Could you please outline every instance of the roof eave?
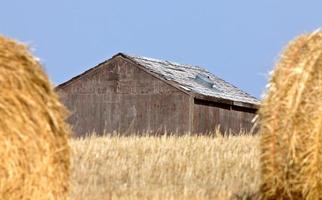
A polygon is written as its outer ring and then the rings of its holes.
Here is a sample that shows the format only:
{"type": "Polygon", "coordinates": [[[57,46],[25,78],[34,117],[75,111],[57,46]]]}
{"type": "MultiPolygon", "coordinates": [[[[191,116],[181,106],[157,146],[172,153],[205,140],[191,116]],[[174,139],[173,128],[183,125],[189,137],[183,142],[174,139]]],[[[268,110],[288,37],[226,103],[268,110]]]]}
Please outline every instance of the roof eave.
{"type": "Polygon", "coordinates": [[[106,60],[83,72],[78,75],[77,75],[66,81],[56,86],[55,89],[60,89],[68,85],[77,80],[85,75],[86,75],[94,71],[100,67],[104,64],[108,63],[109,62],[115,58],[115,57],[120,56],[124,56],[122,57],[126,56],[126,55],[122,53],[118,53],[116,54],[109,59],[106,60]]]}
{"type": "Polygon", "coordinates": [[[235,106],[248,108],[253,109],[259,110],[259,103],[257,104],[248,103],[239,101],[237,101],[226,99],[211,96],[201,95],[203,94],[194,93],[194,98],[204,100],[209,101],[231,105],[235,106]]]}

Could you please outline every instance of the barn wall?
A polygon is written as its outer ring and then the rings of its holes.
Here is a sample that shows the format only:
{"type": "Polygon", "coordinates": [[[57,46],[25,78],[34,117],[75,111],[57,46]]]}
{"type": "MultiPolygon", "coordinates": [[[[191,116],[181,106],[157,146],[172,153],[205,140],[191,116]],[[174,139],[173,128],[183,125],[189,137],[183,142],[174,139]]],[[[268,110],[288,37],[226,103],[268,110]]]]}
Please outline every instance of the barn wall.
{"type": "Polygon", "coordinates": [[[66,106],[70,109],[71,115],[68,120],[73,127],[74,132],[78,136],[95,131],[96,133],[100,134],[104,132],[109,133],[116,132],[127,134],[150,131],[154,133],[173,132],[178,132],[183,133],[189,131],[189,96],[181,91],[154,77],[136,66],[135,64],[120,57],[116,57],[98,68],[84,75],[79,79],[75,80],[70,84],[58,89],[62,100],[66,106]]]}
{"type": "Polygon", "coordinates": [[[219,124],[220,126],[220,130],[223,132],[231,131],[233,133],[239,133],[241,130],[250,131],[253,125],[251,121],[255,115],[256,109],[252,109],[239,107],[221,103],[217,103],[204,100],[194,99],[194,107],[193,130],[194,133],[205,133],[212,132],[216,129],[219,124]]]}

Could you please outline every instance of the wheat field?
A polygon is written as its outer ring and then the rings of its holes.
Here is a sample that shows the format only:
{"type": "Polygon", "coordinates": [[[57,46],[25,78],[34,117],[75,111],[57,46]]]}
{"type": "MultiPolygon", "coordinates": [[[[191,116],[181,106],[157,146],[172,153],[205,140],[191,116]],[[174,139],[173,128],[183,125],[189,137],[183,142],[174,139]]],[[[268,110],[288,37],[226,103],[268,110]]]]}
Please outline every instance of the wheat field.
{"type": "Polygon", "coordinates": [[[153,136],[131,136],[127,137],[117,136],[106,136],[102,137],[92,136],[85,139],[71,139],[71,145],[73,150],[72,171],[72,187],[71,200],[100,199],[250,199],[259,189],[260,184],[259,163],[259,136],[248,135],[224,137],[217,134],[214,136],[163,136],[159,137],[153,136]]]}

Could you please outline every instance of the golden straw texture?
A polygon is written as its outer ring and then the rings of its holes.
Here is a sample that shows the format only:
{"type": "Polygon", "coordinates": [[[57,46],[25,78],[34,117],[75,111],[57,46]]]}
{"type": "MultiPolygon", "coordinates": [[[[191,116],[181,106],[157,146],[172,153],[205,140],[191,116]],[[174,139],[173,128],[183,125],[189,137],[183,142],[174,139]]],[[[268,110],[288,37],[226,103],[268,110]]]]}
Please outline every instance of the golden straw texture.
{"type": "Polygon", "coordinates": [[[70,150],[68,145],[69,127],[65,124],[64,119],[66,112],[64,108],[58,100],[53,88],[39,63],[36,60],[29,52],[27,47],[12,40],[0,36],[0,83],[1,87],[0,92],[0,153],[2,161],[0,163],[0,199],[35,199],[39,200],[46,199],[67,199],[69,188],[69,168],[70,164],[69,155],[70,150]]]}
{"type": "Polygon", "coordinates": [[[218,131],[217,136],[173,135],[159,137],[153,136],[108,136],[98,137],[93,134],[89,137],[83,138],[75,138],[71,140],[71,145],[74,155],[72,159],[72,183],[71,200],[116,200],[120,199],[125,200],[239,200],[256,198],[260,180],[259,173],[259,137],[247,134],[236,136],[228,136],[222,137],[218,131]]]}
{"type": "Polygon", "coordinates": [[[274,71],[271,78],[268,91],[262,103],[259,113],[259,118],[261,129],[261,176],[262,184],[261,188],[264,199],[322,199],[322,100],[322,32],[316,31],[314,33],[302,36],[291,42],[281,56],[281,58],[274,71]]]}

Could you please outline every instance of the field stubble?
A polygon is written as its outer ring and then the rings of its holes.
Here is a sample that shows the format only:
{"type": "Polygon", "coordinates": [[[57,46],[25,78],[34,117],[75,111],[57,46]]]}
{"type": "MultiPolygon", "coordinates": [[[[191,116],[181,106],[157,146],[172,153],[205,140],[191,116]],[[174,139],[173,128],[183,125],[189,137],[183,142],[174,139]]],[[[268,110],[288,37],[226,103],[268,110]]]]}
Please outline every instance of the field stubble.
{"type": "Polygon", "coordinates": [[[85,139],[72,139],[71,144],[73,149],[72,172],[72,199],[198,199],[230,199],[242,196],[246,197],[255,193],[259,190],[260,180],[259,167],[259,137],[250,135],[225,137],[219,136],[188,136],[163,136],[159,137],[147,136],[132,136],[128,137],[116,136],[108,136],[100,137],[92,136],[85,139]]]}

